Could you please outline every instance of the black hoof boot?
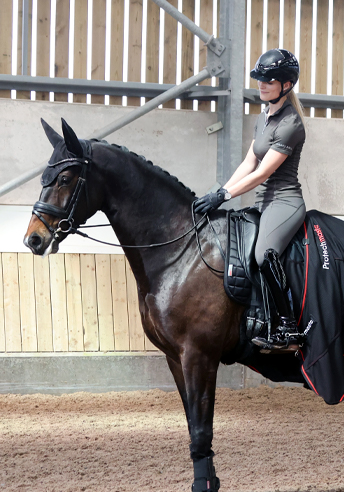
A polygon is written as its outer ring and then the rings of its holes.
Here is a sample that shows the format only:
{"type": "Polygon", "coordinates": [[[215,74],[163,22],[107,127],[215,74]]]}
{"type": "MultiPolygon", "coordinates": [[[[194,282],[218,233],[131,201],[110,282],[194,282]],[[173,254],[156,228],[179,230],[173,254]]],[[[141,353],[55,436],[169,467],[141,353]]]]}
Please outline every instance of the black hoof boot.
{"type": "Polygon", "coordinates": [[[192,492],[217,492],[220,487],[220,481],[218,477],[216,477],[215,469],[213,465],[213,458],[214,457],[210,456],[194,462],[194,482],[192,486],[192,492]]]}

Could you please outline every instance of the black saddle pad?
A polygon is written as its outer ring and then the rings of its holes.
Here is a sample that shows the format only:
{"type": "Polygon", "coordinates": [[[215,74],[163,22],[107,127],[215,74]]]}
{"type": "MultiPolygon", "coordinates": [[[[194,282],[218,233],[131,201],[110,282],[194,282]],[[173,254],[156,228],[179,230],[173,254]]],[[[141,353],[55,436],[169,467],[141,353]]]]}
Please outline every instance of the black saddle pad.
{"type": "MultiPolygon", "coordinates": [[[[308,386],[330,404],[338,403],[344,399],[344,341],[343,337],[344,323],[344,221],[320,212],[313,210],[308,212],[304,223],[294,237],[281,258],[291,290],[294,312],[299,329],[307,334],[306,342],[298,354],[301,372],[308,386]]],[[[266,370],[263,364],[255,368],[267,377],[271,378],[271,366],[267,359],[266,370]]],[[[243,302],[249,304],[249,300],[243,302]]]]}

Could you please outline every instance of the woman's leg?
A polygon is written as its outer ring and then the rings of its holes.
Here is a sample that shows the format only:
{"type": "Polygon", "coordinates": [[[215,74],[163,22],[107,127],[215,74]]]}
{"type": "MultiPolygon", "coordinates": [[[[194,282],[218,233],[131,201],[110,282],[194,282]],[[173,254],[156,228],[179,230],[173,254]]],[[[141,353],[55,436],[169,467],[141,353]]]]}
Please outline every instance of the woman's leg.
{"type": "Polygon", "coordinates": [[[256,247],[256,257],[261,273],[267,284],[275,305],[277,311],[280,317],[280,323],[274,334],[272,334],[269,340],[258,337],[252,341],[258,345],[265,348],[278,349],[293,351],[297,350],[299,346],[299,340],[298,329],[290,303],[288,293],[289,289],[283,269],[278,256],[282,254],[293,236],[302,224],[305,217],[305,206],[302,200],[290,205],[286,203],[274,202],[268,206],[262,215],[259,235],[256,247]]]}

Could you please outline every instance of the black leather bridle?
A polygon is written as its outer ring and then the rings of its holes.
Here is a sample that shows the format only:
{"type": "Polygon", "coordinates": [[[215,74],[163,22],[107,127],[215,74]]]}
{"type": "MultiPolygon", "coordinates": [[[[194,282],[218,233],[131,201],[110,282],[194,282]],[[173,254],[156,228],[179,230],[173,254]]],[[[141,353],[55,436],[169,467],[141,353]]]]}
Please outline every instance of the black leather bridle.
{"type": "MultiPolygon", "coordinates": [[[[36,215],[42,222],[53,236],[55,240],[60,240],[60,233],[67,234],[75,232],[74,223],[74,215],[81,196],[82,190],[85,189],[86,199],[88,203],[88,197],[86,183],[86,174],[91,162],[91,159],[81,158],[76,158],[68,158],[54,163],[54,167],[61,165],[65,165],[64,168],[69,167],[68,164],[81,166],[81,170],[75,189],[66,209],[40,201],[38,201],[34,204],[32,213],[36,215]],[[54,229],[41,214],[43,213],[57,217],[61,219],[58,224],[57,228],[54,229]]],[[[56,178],[61,171],[59,171],[56,176],[56,178]]]]}

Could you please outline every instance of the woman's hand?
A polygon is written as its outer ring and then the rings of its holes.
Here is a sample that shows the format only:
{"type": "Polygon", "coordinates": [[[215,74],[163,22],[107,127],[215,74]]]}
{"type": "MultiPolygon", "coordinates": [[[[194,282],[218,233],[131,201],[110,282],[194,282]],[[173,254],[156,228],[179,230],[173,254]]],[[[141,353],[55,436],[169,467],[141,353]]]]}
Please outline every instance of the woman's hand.
{"type": "Polygon", "coordinates": [[[208,212],[217,208],[225,201],[230,199],[229,193],[225,188],[220,188],[217,192],[213,193],[209,193],[206,195],[196,200],[194,204],[194,212],[202,215],[208,212]]]}

